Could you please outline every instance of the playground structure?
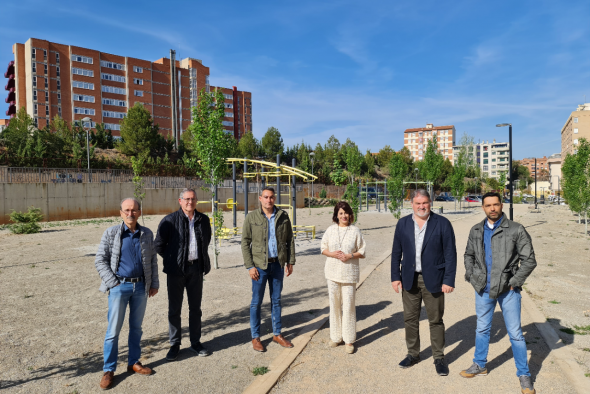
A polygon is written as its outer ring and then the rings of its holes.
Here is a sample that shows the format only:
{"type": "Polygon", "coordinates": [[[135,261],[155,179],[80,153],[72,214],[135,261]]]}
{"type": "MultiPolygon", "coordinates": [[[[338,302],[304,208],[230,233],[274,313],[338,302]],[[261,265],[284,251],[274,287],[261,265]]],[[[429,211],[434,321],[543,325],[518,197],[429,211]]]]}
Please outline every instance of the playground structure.
{"type": "MultiPolygon", "coordinates": [[[[231,208],[233,213],[233,227],[222,227],[220,239],[228,239],[238,234],[240,229],[237,226],[237,195],[236,172],[237,164],[243,164],[244,215],[248,215],[248,180],[260,177],[263,187],[268,186],[274,187],[277,199],[276,206],[284,209],[287,211],[292,223],[293,231],[295,237],[299,234],[311,234],[312,238],[315,238],[315,225],[297,225],[296,210],[296,179],[301,178],[304,182],[309,182],[317,179],[317,177],[311,174],[296,168],[296,160],[293,158],[292,167],[280,164],[280,155],[277,155],[277,163],[244,158],[229,158],[225,160],[232,165],[232,175],[233,197],[228,199],[225,203],[217,201],[217,186],[214,187],[213,194],[213,211],[217,212],[218,205],[224,205],[231,208]],[[282,185],[287,185],[288,189],[287,199],[286,203],[282,203],[281,182],[281,177],[287,177],[288,181],[282,185]],[[254,171],[249,171],[249,166],[254,166],[254,171]]],[[[206,204],[211,203],[210,201],[202,201],[198,203],[206,204]]]]}
{"type": "Polygon", "coordinates": [[[387,201],[388,197],[387,186],[387,181],[378,181],[368,182],[368,181],[363,184],[361,181],[359,184],[359,212],[363,212],[363,198],[365,201],[365,211],[369,211],[369,201],[373,199],[370,195],[374,195],[376,210],[381,213],[381,202],[383,201],[384,210],[387,212],[387,201]],[[370,191],[369,190],[370,185],[374,185],[374,192],[370,191]],[[382,190],[379,189],[379,185],[383,185],[382,190]]]}

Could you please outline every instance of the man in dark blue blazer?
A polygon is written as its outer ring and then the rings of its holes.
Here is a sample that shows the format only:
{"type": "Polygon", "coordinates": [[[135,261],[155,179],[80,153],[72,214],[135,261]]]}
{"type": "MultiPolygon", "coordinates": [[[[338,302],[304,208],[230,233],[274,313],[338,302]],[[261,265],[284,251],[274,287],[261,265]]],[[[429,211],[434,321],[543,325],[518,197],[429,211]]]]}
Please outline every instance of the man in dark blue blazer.
{"type": "Polygon", "coordinates": [[[457,259],[454,231],[449,220],[430,211],[431,198],[426,190],[419,189],[412,192],[411,200],[414,213],[399,220],[395,231],[391,259],[391,280],[394,289],[398,294],[401,286],[404,312],[405,331],[408,354],[399,366],[406,369],[420,361],[419,355],[420,351],[419,320],[422,302],[423,300],[429,321],[431,344],[436,372],[442,376],[448,375],[449,370],[444,358],[445,336],[445,328],[443,320],[445,294],[454,291],[457,259]]]}

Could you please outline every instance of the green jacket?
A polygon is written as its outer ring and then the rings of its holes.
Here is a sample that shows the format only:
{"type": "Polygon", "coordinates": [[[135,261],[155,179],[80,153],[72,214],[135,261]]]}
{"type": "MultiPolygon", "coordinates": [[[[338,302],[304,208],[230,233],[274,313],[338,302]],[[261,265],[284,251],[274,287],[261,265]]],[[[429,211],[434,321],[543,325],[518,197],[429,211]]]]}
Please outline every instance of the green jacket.
{"type": "MultiPolygon", "coordinates": [[[[249,213],[246,217],[243,225],[241,245],[245,268],[249,269],[255,267],[263,269],[267,269],[268,265],[268,220],[262,209],[258,209],[249,213]]],[[[283,269],[285,263],[295,264],[295,247],[292,226],[287,213],[283,210],[277,207],[277,211],[275,217],[275,225],[278,254],[278,259],[283,269]]]]}

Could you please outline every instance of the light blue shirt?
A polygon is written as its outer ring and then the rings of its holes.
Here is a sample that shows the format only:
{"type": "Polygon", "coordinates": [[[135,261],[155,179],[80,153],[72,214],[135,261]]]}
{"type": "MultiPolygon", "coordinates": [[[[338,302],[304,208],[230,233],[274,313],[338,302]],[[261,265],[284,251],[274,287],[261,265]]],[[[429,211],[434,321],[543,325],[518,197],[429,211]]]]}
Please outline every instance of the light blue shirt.
{"type": "Polygon", "coordinates": [[[268,222],[268,258],[274,258],[278,257],[278,252],[276,236],[275,218],[277,210],[275,206],[273,212],[269,219],[266,215],[268,222]]]}

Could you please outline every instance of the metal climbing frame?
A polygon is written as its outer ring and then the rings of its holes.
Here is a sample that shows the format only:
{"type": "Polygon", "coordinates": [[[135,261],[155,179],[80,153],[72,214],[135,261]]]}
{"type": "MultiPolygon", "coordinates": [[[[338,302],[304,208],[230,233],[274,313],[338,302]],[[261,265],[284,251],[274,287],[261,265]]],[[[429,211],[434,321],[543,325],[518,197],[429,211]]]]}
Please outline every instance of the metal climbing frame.
{"type": "MultiPolygon", "coordinates": [[[[306,182],[316,181],[317,177],[295,167],[296,162],[293,158],[292,167],[280,164],[280,156],[277,155],[277,163],[243,158],[230,158],[226,161],[233,164],[234,198],[233,202],[235,198],[236,163],[243,163],[244,167],[243,179],[244,177],[245,214],[248,214],[248,190],[247,181],[260,175],[263,185],[276,186],[277,203],[274,205],[284,208],[288,208],[288,213],[291,220],[295,237],[299,233],[310,233],[315,239],[315,226],[297,225],[296,220],[296,178],[301,178],[306,182]],[[287,204],[282,204],[281,193],[281,177],[287,177],[288,181],[287,185],[289,191],[287,204]],[[253,172],[248,171],[248,164],[261,167],[253,172]]],[[[234,219],[234,227],[236,227],[236,204],[233,205],[234,219]]]]}
{"type": "Polygon", "coordinates": [[[381,201],[383,200],[384,209],[387,213],[387,201],[388,197],[387,188],[387,181],[374,181],[372,182],[365,182],[363,192],[363,182],[359,183],[359,211],[363,211],[363,197],[365,200],[366,211],[370,210],[369,209],[369,200],[373,198],[369,198],[369,185],[375,185],[375,200],[376,208],[380,213],[381,209],[381,201]],[[379,185],[383,185],[382,192],[379,192],[379,185]]]}
{"type": "MultiPolygon", "coordinates": [[[[434,193],[433,187],[433,183],[429,181],[420,181],[416,180],[416,181],[403,181],[404,187],[403,195],[405,196],[406,192],[405,189],[405,185],[408,184],[413,184],[417,187],[414,189],[418,189],[418,184],[422,184],[426,185],[426,189],[431,196],[431,207],[434,200],[433,191],[434,193]]],[[[402,207],[403,209],[404,200],[402,200],[402,207]]]]}

